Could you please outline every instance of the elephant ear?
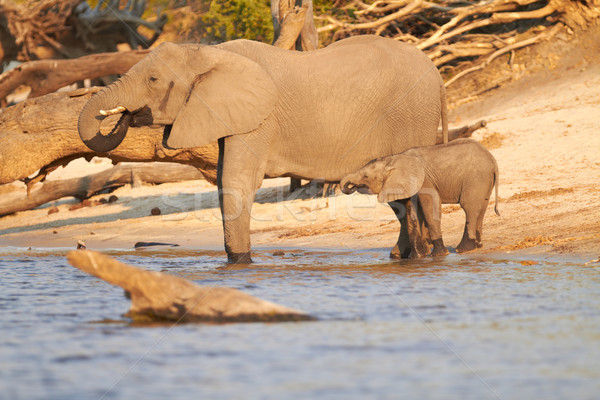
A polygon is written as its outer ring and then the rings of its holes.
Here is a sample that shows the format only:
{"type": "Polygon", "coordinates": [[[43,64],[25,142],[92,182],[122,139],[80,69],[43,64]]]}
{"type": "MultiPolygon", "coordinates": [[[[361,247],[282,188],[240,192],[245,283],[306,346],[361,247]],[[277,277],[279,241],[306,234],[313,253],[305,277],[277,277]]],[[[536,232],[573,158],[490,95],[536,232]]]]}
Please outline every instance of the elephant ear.
{"type": "Polygon", "coordinates": [[[399,154],[392,156],[392,161],[384,176],[382,188],[378,196],[378,201],[382,203],[392,202],[391,201],[410,198],[418,192],[424,183],[425,172],[420,158],[399,154]]]}
{"type": "Polygon", "coordinates": [[[250,132],[258,127],[274,109],[278,98],[277,88],[268,73],[257,63],[239,54],[209,46],[198,46],[189,49],[188,61],[193,70],[195,65],[204,65],[192,80],[185,100],[174,121],[166,144],[172,148],[190,148],[208,144],[222,137],[250,132]]]}

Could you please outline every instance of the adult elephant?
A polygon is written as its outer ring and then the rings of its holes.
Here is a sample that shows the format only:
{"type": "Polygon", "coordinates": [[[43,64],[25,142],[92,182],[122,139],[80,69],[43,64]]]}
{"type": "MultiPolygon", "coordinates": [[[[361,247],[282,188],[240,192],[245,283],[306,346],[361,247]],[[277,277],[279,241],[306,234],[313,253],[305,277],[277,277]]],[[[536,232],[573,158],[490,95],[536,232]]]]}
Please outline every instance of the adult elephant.
{"type": "MultiPolygon", "coordinates": [[[[214,46],[164,43],[133,67],[120,79],[92,97],[82,110],[79,119],[79,134],[84,143],[95,152],[109,152],[124,139],[130,120],[143,120],[145,124],[166,125],[164,146],[175,148],[197,147],[219,140],[218,188],[224,229],[225,248],[230,262],[250,262],[250,213],[255,194],[263,179],[284,176],[335,182],[375,158],[401,152],[413,147],[435,144],[440,119],[447,139],[447,113],[445,87],[437,69],[425,54],[409,44],[374,36],[358,36],[339,41],[323,49],[307,52],[294,52],[247,40],[237,40],[214,46]],[[110,134],[104,135],[100,132],[102,115],[124,113],[120,121],[110,134]]],[[[409,245],[404,214],[400,216],[402,227],[397,247],[403,254],[409,245]]]]}

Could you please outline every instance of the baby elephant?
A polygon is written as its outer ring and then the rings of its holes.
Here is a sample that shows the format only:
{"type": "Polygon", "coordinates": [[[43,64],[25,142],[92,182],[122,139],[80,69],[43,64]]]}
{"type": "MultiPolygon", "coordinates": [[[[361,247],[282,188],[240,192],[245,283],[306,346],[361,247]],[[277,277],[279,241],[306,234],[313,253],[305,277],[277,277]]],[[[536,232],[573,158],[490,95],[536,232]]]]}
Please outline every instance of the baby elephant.
{"type": "Polygon", "coordinates": [[[432,255],[446,255],[448,251],[443,243],[440,225],[441,221],[441,204],[460,204],[467,216],[462,240],[456,248],[457,252],[465,252],[481,247],[481,238],[482,224],[492,190],[495,185],[495,213],[500,216],[497,209],[498,199],[498,168],[495,159],[487,149],[473,139],[458,139],[446,144],[430,146],[411,149],[402,153],[373,160],[360,169],[342,179],[340,185],[344,193],[349,194],[357,190],[361,191],[366,189],[373,194],[378,194],[378,199],[381,203],[410,198],[416,194],[420,203],[433,245],[432,255]]]}

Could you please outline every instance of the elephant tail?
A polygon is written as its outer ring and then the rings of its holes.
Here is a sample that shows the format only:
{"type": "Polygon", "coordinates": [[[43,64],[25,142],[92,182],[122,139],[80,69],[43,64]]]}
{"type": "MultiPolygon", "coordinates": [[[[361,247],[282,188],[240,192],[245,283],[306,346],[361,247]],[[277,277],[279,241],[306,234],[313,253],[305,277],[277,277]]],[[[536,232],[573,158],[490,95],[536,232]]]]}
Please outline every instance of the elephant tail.
{"type": "Polygon", "coordinates": [[[498,210],[498,193],[499,177],[499,173],[497,164],[496,164],[494,173],[494,177],[495,201],[494,210],[497,216],[501,216],[501,215],[498,210]]]}
{"type": "Polygon", "coordinates": [[[444,82],[440,79],[441,82],[440,85],[441,112],[442,134],[443,143],[445,144],[448,143],[448,118],[447,97],[446,90],[444,82]]]}

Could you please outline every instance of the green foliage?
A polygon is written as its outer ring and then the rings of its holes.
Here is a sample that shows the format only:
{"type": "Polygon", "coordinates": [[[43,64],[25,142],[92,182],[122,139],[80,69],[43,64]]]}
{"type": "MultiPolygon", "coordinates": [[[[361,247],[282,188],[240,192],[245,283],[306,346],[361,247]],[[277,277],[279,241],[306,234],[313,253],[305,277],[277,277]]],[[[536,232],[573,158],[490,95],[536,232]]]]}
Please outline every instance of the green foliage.
{"type": "Polygon", "coordinates": [[[202,32],[205,40],[211,42],[222,42],[242,38],[255,40],[270,43],[273,38],[273,30],[270,9],[270,0],[213,0],[208,11],[202,16],[199,22],[198,29],[202,32]]]}

